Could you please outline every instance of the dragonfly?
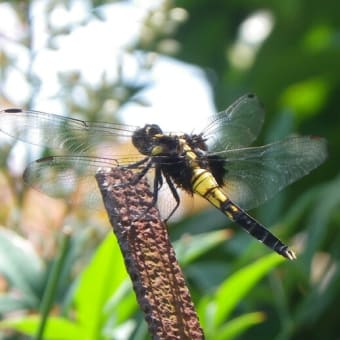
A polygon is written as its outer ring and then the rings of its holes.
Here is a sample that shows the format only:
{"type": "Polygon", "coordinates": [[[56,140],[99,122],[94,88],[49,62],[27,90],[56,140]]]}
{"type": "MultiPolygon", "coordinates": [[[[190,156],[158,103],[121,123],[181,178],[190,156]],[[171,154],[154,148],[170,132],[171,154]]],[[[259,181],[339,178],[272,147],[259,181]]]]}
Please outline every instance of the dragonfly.
{"type": "Polygon", "coordinates": [[[38,111],[11,108],[0,111],[0,131],[19,140],[55,150],[61,154],[41,158],[28,165],[23,176],[26,184],[55,198],[65,198],[70,195],[80,182],[91,188],[91,197],[100,197],[100,192],[96,188],[95,175],[99,168],[119,168],[134,170],[133,182],[137,182],[152,172],[153,205],[159,201],[159,190],[166,185],[172,194],[174,205],[167,218],[173,215],[180,203],[179,190],[192,194],[196,194],[204,198],[252,236],[277,253],[288,259],[292,260],[297,257],[293,251],[263,225],[248,214],[248,210],[259,206],[287,186],[309,173],[323,162],[327,156],[326,139],[314,136],[293,136],[262,146],[250,146],[256,139],[260,132],[264,119],[264,109],[256,94],[246,94],[238,99],[225,110],[212,116],[203,132],[189,134],[164,132],[157,124],[147,124],[143,127],[103,122],[91,122],[38,111]],[[112,151],[117,139],[128,138],[138,153],[128,155],[114,155],[112,151]],[[104,143],[109,147],[104,156],[97,154],[104,143]]]}

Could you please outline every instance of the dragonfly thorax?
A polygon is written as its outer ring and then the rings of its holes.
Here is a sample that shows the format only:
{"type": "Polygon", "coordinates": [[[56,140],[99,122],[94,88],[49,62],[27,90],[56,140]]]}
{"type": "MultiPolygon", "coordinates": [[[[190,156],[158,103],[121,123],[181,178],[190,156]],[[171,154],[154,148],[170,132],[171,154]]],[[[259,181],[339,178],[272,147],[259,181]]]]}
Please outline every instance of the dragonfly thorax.
{"type": "Polygon", "coordinates": [[[185,134],[183,137],[187,144],[194,150],[198,153],[202,153],[204,154],[208,149],[208,147],[206,143],[206,139],[203,136],[203,134],[195,134],[191,135],[185,134]]]}

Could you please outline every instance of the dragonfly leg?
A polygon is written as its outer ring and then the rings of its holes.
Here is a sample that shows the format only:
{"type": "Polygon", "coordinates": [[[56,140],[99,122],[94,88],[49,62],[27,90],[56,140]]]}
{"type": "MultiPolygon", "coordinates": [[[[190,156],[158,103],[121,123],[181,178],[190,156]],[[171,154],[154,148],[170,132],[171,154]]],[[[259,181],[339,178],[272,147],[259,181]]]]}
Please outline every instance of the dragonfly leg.
{"type": "Polygon", "coordinates": [[[169,188],[176,202],[176,204],[175,206],[167,217],[168,218],[164,219],[164,222],[168,221],[170,218],[175,212],[179,206],[180,202],[180,198],[178,192],[175,187],[173,182],[170,177],[166,174],[164,174],[164,176],[168,185],[169,188]]]}
{"type": "MultiPolygon", "coordinates": [[[[159,166],[156,166],[155,169],[155,173],[153,187],[153,197],[151,202],[149,203],[148,204],[146,210],[139,216],[135,219],[137,220],[139,219],[147,213],[152,207],[154,207],[157,201],[158,197],[158,191],[161,187],[163,183],[161,170],[159,166]]],[[[139,180],[143,177],[150,167],[151,167],[152,163],[151,162],[146,166],[147,170],[141,177],[139,172],[139,175],[138,173],[139,180]]],[[[140,172],[144,172],[144,170],[140,172]]],[[[137,180],[136,184],[138,182],[137,180]]]]}
{"type": "Polygon", "coordinates": [[[117,185],[117,187],[120,187],[126,185],[136,185],[146,174],[150,169],[152,165],[152,162],[149,157],[147,157],[142,160],[129,165],[123,168],[130,169],[136,168],[139,166],[143,164],[148,161],[149,161],[147,165],[146,163],[146,166],[142,168],[143,169],[135,174],[133,179],[128,183],[122,183],[117,185]]]}
{"type": "Polygon", "coordinates": [[[146,157],[141,160],[133,163],[126,166],[126,168],[131,169],[135,168],[141,165],[142,165],[148,161],[150,161],[150,157],[146,157]]]}
{"type": "Polygon", "coordinates": [[[138,183],[146,174],[150,169],[152,164],[151,162],[147,164],[141,171],[137,172],[133,179],[131,180],[130,184],[134,185],[138,183]]]}
{"type": "MultiPolygon", "coordinates": [[[[163,184],[163,179],[161,169],[160,167],[156,166],[155,169],[155,174],[153,188],[153,198],[145,212],[144,211],[143,215],[147,213],[157,202],[158,198],[158,193],[163,184]]],[[[175,212],[179,206],[180,202],[180,198],[175,186],[174,186],[173,182],[170,177],[166,174],[163,173],[164,176],[172,194],[176,202],[176,203],[174,207],[169,214],[164,220],[164,222],[168,221],[170,218],[175,212]]],[[[140,218],[139,216],[137,219],[140,218]]]]}

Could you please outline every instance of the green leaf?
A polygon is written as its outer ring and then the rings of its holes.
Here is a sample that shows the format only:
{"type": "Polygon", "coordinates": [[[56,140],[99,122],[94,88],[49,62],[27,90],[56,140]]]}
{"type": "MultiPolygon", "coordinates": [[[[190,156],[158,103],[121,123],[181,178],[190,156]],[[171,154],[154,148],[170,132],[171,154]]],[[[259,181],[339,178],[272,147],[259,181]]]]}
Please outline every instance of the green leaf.
{"type": "MultiPolygon", "coordinates": [[[[65,319],[57,317],[50,317],[48,320],[45,332],[44,333],[44,340],[66,340],[83,339],[87,338],[80,327],[73,323],[65,319]]],[[[40,316],[36,315],[29,316],[13,318],[10,318],[0,322],[0,329],[3,330],[9,329],[17,331],[23,333],[27,335],[34,336],[38,329],[40,322],[40,316]]]]}
{"type": "Polygon", "coordinates": [[[84,271],[80,279],[78,288],[75,293],[75,300],[77,308],[77,313],[78,321],[86,328],[84,331],[87,335],[88,339],[98,339],[107,317],[104,312],[106,305],[113,294],[118,290],[128,277],[120,250],[117,242],[113,234],[109,234],[101,245],[90,263],[84,271]]]}
{"type": "Polygon", "coordinates": [[[183,266],[187,265],[192,262],[197,258],[207,252],[221,243],[228,239],[229,235],[228,230],[221,230],[190,236],[184,236],[178,241],[174,244],[176,254],[180,262],[183,266]]]}
{"type": "Polygon", "coordinates": [[[281,105],[289,107],[299,114],[299,118],[304,119],[309,116],[316,115],[324,105],[329,91],[329,85],[327,81],[321,77],[306,80],[292,85],[288,87],[284,92],[281,97],[281,105]]]}
{"type": "Polygon", "coordinates": [[[105,306],[105,315],[108,315],[112,319],[114,319],[114,324],[120,324],[126,321],[131,317],[132,313],[136,311],[137,307],[137,303],[135,293],[132,289],[132,284],[130,278],[127,278],[120,286],[119,288],[115,290],[111,297],[107,302],[105,306]]]}
{"type": "Polygon", "coordinates": [[[249,328],[262,322],[265,318],[265,314],[261,312],[256,312],[252,313],[249,313],[233,319],[225,324],[225,325],[217,330],[216,334],[212,335],[215,340],[226,340],[233,339],[245,332],[249,328]]]}
{"type": "Polygon", "coordinates": [[[203,301],[203,306],[206,311],[203,315],[204,309],[203,311],[200,304],[199,309],[203,317],[200,318],[204,321],[208,319],[207,316],[209,316],[210,323],[206,325],[214,329],[218,328],[229,316],[231,312],[235,307],[256,284],[261,278],[280,263],[284,261],[284,259],[276,254],[271,254],[239,270],[221,284],[209,303],[207,303],[207,300],[203,301]]]}
{"type": "Polygon", "coordinates": [[[11,231],[0,227],[0,271],[2,275],[6,277],[10,284],[21,292],[26,294],[32,304],[35,305],[37,302],[35,294],[35,290],[37,287],[41,287],[44,276],[44,267],[43,263],[29,242],[11,231]]]}

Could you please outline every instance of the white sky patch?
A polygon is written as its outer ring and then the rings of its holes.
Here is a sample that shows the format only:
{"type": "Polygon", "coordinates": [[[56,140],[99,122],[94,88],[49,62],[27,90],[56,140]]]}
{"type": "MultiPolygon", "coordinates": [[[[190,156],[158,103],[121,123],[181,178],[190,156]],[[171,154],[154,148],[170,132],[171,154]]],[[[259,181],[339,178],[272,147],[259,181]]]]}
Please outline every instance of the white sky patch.
{"type": "Polygon", "coordinates": [[[0,39],[3,40],[3,44],[8,39],[9,41],[13,39],[14,40],[18,39],[18,38],[22,37],[22,28],[20,25],[15,12],[14,12],[12,8],[9,4],[4,2],[0,4],[1,19],[0,22],[0,30],[1,34],[0,39]]]}
{"type": "MultiPolygon", "coordinates": [[[[33,63],[33,72],[41,81],[41,85],[34,97],[33,109],[59,114],[63,114],[62,96],[60,96],[60,82],[58,76],[59,72],[79,72],[84,81],[94,86],[99,83],[104,72],[110,82],[116,79],[119,61],[123,62],[123,74],[125,80],[133,81],[138,71],[137,59],[131,54],[127,53],[126,49],[138,36],[144,17],[147,13],[148,8],[159,6],[160,0],[149,2],[137,0],[131,2],[117,3],[100,7],[99,10],[104,20],[92,19],[79,27],[77,23],[85,20],[87,14],[84,2],[73,0],[70,11],[60,4],[52,15],[52,23],[56,24],[57,28],[61,28],[73,22],[77,28],[68,35],[62,35],[55,40],[57,49],[49,49],[45,48],[48,36],[44,17],[46,2],[42,1],[35,1],[32,12],[33,18],[33,30],[34,44],[36,56],[33,63]]],[[[215,112],[210,87],[205,78],[203,71],[197,67],[166,57],[159,55],[152,70],[144,78],[153,85],[143,93],[151,107],[143,107],[132,103],[122,109],[122,118],[125,123],[139,126],[145,123],[157,123],[166,130],[191,132],[195,127],[203,127],[205,118],[215,112]]],[[[29,95],[29,85],[17,70],[12,70],[5,85],[5,93],[17,106],[21,107],[29,95]]],[[[16,57],[19,68],[23,71],[27,68],[28,58],[27,51],[19,51],[16,47],[12,52],[16,57]]],[[[0,22],[0,29],[15,27],[15,18],[9,14],[10,26],[0,22]]],[[[183,16],[181,9],[177,8],[174,12],[183,16]]],[[[11,46],[5,45],[6,50],[11,46]]]]}
{"type": "Polygon", "coordinates": [[[237,40],[233,46],[227,53],[230,61],[234,67],[241,69],[246,69],[250,68],[254,61],[258,50],[270,34],[274,25],[274,19],[272,13],[267,10],[261,10],[255,12],[243,21],[243,22],[240,26],[237,40]]]}
{"type": "Polygon", "coordinates": [[[205,80],[203,71],[196,67],[165,57],[160,57],[152,71],[152,79],[155,85],[143,92],[143,98],[150,103],[150,107],[144,107],[134,104],[130,104],[121,110],[122,117],[125,123],[142,126],[146,123],[154,123],[159,125],[165,131],[195,132],[199,132],[206,126],[208,117],[214,113],[215,109],[212,98],[212,92],[210,87],[205,80]]]}
{"type": "MultiPolygon", "coordinates": [[[[103,20],[93,19],[86,21],[87,12],[83,1],[74,1],[69,12],[61,4],[52,16],[52,22],[61,29],[72,21],[77,28],[68,35],[62,35],[55,40],[56,49],[46,48],[49,37],[45,19],[46,1],[36,0],[32,12],[34,55],[32,69],[33,73],[41,81],[41,85],[34,95],[32,109],[64,115],[63,99],[58,74],[71,71],[79,72],[84,81],[96,87],[105,72],[109,81],[116,79],[119,60],[123,60],[123,75],[125,80],[132,81],[137,77],[138,81],[148,81],[151,85],[140,95],[150,106],[144,107],[135,103],[130,103],[122,108],[119,113],[123,123],[142,126],[146,123],[157,123],[166,132],[201,132],[207,122],[207,118],[216,111],[213,102],[211,89],[201,69],[169,57],[156,55],[154,66],[149,72],[138,74],[138,65],[136,57],[125,50],[138,37],[141,26],[148,9],[159,6],[162,1],[148,1],[138,0],[99,7],[103,20]],[[78,25],[83,20],[83,25],[78,25]]],[[[23,107],[30,95],[31,87],[24,75],[30,67],[30,55],[28,50],[16,43],[24,34],[25,28],[21,27],[14,11],[7,3],[1,3],[0,10],[2,17],[0,24],[0,43],[5,52],[16,61],[8,71],[9,75],[6,80],[1,82],[2,89],[16,107],[23,107]]],[[[25,149],[20,142],[16,150],[16,161],[12,161],[11,168],[23,168],[22,161],[26,159],[25,149]]],[[[177,7],[172,14],[184,21],[186,13],[177,7]]],[[[36,153],[34,146],[30,153],[36,153]]],[[[76,116],[75,112],[69,115],[76,116]]]]}
{"type": "Polygon", "coordinates": [[[239,39],[245,43],[257,45],[261,44],[269,35],[272,30],[274,24],[273,19],[271,12],[264,10],[260,10],[262,11],[257,11],[250,16],[246,19],[244,21],[241,25],[239,31],[239,39]]]}

